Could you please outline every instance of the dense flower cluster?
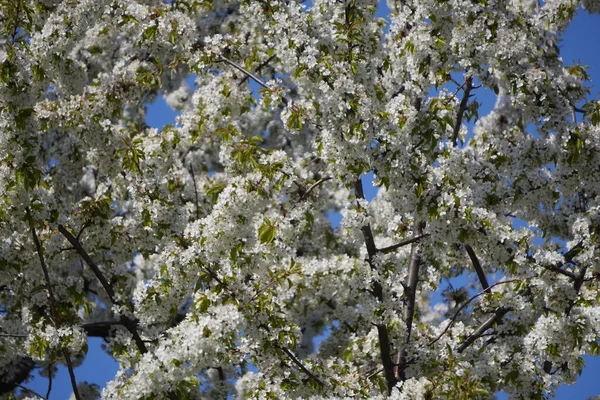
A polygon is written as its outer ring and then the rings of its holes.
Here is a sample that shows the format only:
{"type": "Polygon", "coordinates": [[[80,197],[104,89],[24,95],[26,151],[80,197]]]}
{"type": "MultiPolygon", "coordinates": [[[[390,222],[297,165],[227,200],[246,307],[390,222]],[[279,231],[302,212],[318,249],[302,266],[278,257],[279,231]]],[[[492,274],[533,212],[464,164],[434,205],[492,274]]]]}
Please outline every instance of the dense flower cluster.
{"type": "MultiPolygon", "coordinates": [[[[580,5],[590,12],[600,11],[600,1],[389,0],[389,19],[377,17],[377,0],[241,0],[85,0],[79,1],[3,0],[0,29],[0,377],[1,393],[19,392],[18,386],[37,364],[51,373],[56,363],[72,368],[86,356],[88,336],[101,336],[121,369],[102,391],[102,398],[395,398],[486,398],[500,389],[515,398],[542,398],[563,382],[574,382],[583,367],[582,355],[598,355],[600,324],[600,102],[587,100],[585,67],[563,64],[557,42],[580,5]],[[176,123],[157,130],[146,125],[146,105],[161,95],[179,113],[176,123]],[[445,303],[432,304],[431,296],[447,279],[467,273],[477,277],[473,287],[447,291],[445,303]],[[494,109],[480,116],[477,95],[486,91],[497,95],[494,109]],[[379,190],[376,198],[368,202],[364,194],[365,176],[372,172],[379,190]],[[341,226],[333,230],[328,215],[341,212],[341,226]]],[[[73,377],[74,399],[94,398],[99,389],[73,377]]]]}

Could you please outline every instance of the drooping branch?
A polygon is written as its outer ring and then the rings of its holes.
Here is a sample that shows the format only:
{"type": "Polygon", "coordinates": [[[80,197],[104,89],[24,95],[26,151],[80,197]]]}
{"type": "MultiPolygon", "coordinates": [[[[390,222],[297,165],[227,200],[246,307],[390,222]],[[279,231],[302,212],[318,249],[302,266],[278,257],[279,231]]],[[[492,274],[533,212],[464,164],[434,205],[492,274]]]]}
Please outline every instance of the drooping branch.
{"type": "MultiPolygon", "coordinates": [[[[380,353],[387,385],[388,393],[390,393],[398,381],[394,373],[394,365],[392,361],[392,356],[388,331],[385,323],[375,324],[378,334],[380,353]]],[[[374,260],[377,250],[370,224],[367,224],[361,227],[368,255],[368,261],[371,269],[375,269],[374,260]]],[[[383,302],[383,289],[381,283],[375,279],[372,285],[372,292],[374,296],[379,302],[383,302]]],[[[355,193],[357,200],[365,200],[362,183],[360,177],[354,182],[355,193]]]]}
{"type": "MultiPolygon", "coordinates": [[[[56,306],[57,302],[53,292],[47,265],[43,254],[43,250],[37,234],[35,228],[34,222],[28,210],[26,210],[32,237],[40,262],[42,268],[49,300],[51,316],[53,325],[58,329],[59,317],[56,306]]],[[[65,360],[67,367],[74,395],[77,400],[81,399],[78,389],[70,354],[65,347],[61,347],[61,352],[65,360]]]]}
{"type": "Polygon", "coordinates": [[[479,279],[482,286],[484,292],[489,293],[490,286],[487,280],[486,276],[480,263],[478,258],[473,249],[469,244],[465,244],[464,247],[467,252],[479,279]]]}
{"type": "MultiPolygon", "coordinates": [[[[406,337],[406,341],[400,350],[397,355],[395,373],[398,380],[406,381],[407,353],[411,338],[412,326],[415,310],[416,294],[418,283],[419,270],[422,262],[420,253],[418,243],[414,242],[411,247],[411,251],[408,264],[408,272],[407,283],[404,288],[406,299],[406,303],[404,315],[404,320],[406,324],[407,333],[406,337]]],[[[423,225],[418,221],[414,221],[415,229],[414,233],[416,237],[421,236],[423,225]]]]}
{"type": "Polygon", "coordinates": [[[464,91],[463,96],[457,111],[456,122],[454,126],[451,140],[454,146],[456,146],[458,137],[462,123],[463,118],[466,110],[468,106],[468,102],[470,95],[471,90],[473,89],[472,80],[472,76],[468,76],[465,78],[464,91]]]}

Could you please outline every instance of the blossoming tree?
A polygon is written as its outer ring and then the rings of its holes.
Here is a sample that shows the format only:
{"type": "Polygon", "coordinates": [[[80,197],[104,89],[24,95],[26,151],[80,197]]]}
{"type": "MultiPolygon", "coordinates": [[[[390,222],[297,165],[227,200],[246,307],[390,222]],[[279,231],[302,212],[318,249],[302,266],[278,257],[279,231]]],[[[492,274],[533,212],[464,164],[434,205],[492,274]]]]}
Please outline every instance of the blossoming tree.
{"type": "Polygon", "coordinates": [[[315,0],[310,4],[288,0],[203,1],[113,0],[1,0],[0,23],[0,392],[32,396],[20,388],[35,367],[50,376],[59,364],[67,367],[76,399],[87,398],[90,387],[78,381],[74,368],[86,356],[88,336],[102,337],[121,369],[102,392],[104,398],[368,398],[487,398],[500,389],[515,398],[543,398],[560,383],[574,383],[583,366],[582,356],[599,353],[600,285],[600,102],[587,100],[586,68],[562,63],[557,42],[579,6],[598,13],[600,1],[389,0],[389,21],[376,17],[377,0],[315,0]],[[145,124],[145,105],[162,93],[180,114],[175,124],[156,131],[145,124]],[[430,297],[447,279],[466,273],[476,277],[475,287],[447,292],[448,303],[433,304],[430,297]],[[491,113],[479,116],[477,96],[487,89],[497,94],[491,113]],[[374,172],[378,196],[368,203],[364,195],[365,175],[374,172]],[[332,211],[342,212],[341,227],[333,229],[327,215],[332,211]],[[194,74],[194,89],[185,81],[194,74]]]}

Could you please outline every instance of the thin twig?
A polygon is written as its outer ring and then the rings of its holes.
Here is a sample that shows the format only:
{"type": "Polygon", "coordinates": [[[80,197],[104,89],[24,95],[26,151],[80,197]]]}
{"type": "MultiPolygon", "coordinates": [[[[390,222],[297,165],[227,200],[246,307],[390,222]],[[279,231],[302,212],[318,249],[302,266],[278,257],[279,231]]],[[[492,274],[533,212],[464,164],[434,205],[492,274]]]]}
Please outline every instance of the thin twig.
{"type": "MultiPolygon", "coordinates": [[[[275,57],[276,59],[276,55],[273,55],[268,58],[268,59],[264,61],[255,68],[254,71],[255,73],[259,73],[263,67],[264,67],[270,63],[275,57]]],[[[239,85],[242,85],[249,77],[247,74],[240,82],[239,85]]]]}
{"type": "Polygon", "coordinates": [[[433,340],[428,343],[428,346],[431,346],[441,339],[453,325],[461,311],[467,306],[474,300],[480,296],[484,294],[490,293],[490,291],[493,287],[508,283],[519,282],[526,280],[532,279],[532,277],[521,279],[514,279],[502,281],[497,282],[491,285],[487,288],[481,291],[474,295],[458,308],[454,315],[450,319],[450,321],[444,330],[433,340]]]}
{"type": "Polygon", "coordinates": [[[488,282],[485,274],[477,256],[476,255],[473,249],[469,244],[465,244],[464,247],[467,252],[479,279],[484,291],[489,293],[490,286],[488,282]]]}
{"type": "Polygon", "coordinates": [[[302,195],[298,201],[299,202],[306,198],[315,188],[319,186],[323,183],[332,179],[331,177],[326,177],[319,179],[319,180],[311,185],[302,195]]]}
{"type": "Polygon", "coordinates": [[[307,368],[303,365],[303,364],[287,347],[281,346],[277,346],[277,348],[281,349],[303,372],[311,379],[321,386],[325,386],[325,384],[307,368]]]}
{"type": "Polygon", "coordinates": [[[84,231],[90,224],[87,221],[82,227],[78,233],[76,239],[79,240],[80,240],[80,238],[84,231]]]}
{"type": "Polygon", "coordinates": [[[228,64],[244,74],[248,77],[252,79],[257,83],[263,87],[267,89],[270,89],[262,80],[252,73],[248,71],[244,68],[238,64],[221,55],[218,60],[228,64]]]}
{"type": "Polygon", "coordinates": [[[414,237],[393,245],[383,248],[376,250],[381,253],[386,254],[390,253],[397,249],[413,243],[417,242],[423,238],[430,236],[429,232],[418,236],[414,237]]]}
{"type": "Polygon", "coordinates": [[[24,386],[20,384],[17,384],[18,387],[40,398],[41,399],[47,400],[47,397],[45,397],[37,392],[24,386]]]}

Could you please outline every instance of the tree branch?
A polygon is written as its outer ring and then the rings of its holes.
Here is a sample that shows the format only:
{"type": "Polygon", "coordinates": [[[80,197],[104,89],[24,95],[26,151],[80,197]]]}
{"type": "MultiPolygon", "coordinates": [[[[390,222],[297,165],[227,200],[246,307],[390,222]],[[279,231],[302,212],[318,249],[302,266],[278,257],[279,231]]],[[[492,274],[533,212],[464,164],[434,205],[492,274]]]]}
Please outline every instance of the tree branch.
{"type": "Polygon", "coordinates": [[[32,394],[37,397],[41,399],[47,400],[48,397],[45,397],[37,392],[20,384],[16,385],[23,390],[32,394]]]}
{"type": "Polygon", "coordinates": [[[484,290],[484,292],[489,293],[490,286],[487,280],[486,276],[478,259],[473,249],[469,244],[465,244],[464,246],[470,258],[474,268],[478,276],[480,282],[484,290]]]}
{"type": "MultiPolygon", "coordinates": [[[[254,71],[256,73],[260,72],[262,68],[269,64],[275,57],[276,59],[276,55],[273,55],[268,58],[268,59],[264,61],[255,68],[254,71]]],[[[240,82],[239,85],[242,85],[249,77],[247,74],[240,82]]]]}
{"type": "MultiPolygon", "coordinates": [[[[370,224],[367,224],[363,226],[362,225],[361,229],[367,249],[369,259],[369,263],[373,269],[372,260],[375,255],[376,255],[377,251],[374,240],[370,224]]],[[[364,200],[365,198],[362,183],[360,177],[354,182],[355,193],[357,200],[364,200]]],[[[380,297],[379,300],[383,300],[380,297]]]]}
{"type": "MultiPolygon", "coordinates": [[[[408,264],[408,272],[407,283],[404,288],[406,299],[406,305],[404,315],[404,319],[406,324],[407,334],[406,341],[400,350],[397,355],[395,371],[395,375],[398,380],[406,381],[407,353],[411,338],[412,326],[414,315],[419,272],[422,260],[419,253],[418,242],[412,243],[410,256],[408,264]]],[[[422,236],[422,231],[423,225],[418,221],[414,221],[415,226],[414,237],[422,236]]]]}
{"type": "Polygon", "coordinates": [[[319,186],[323,183],[332,179],[331,177],[325,177],[320,179],[314,183],[303,193],[298,201],[299,202],[306,198],[315,188],[319,186]]]}
{"type": "MultiPolygon", "coordinates": [[[[389,336],[386,324],[375,324],[378,334],[380,353],[387,384],[388,393],[390,393],[398,381],[394,373],[394,365],[392,361],[392,357],[389,336]]],[[[369,265],[373,271],[375,269],[373,259],[378,251],[375,245],[374,239],[370,224],[365,224],[361,229],[367,249],[369,265]]],[[[383,289],[380,281],[374,281],[372,286],[374,296],[379,302],[383,302],[383,289]]],[[[362,183],[360,177],[354,182],[355,193],[357,200],[365,200],[362,183]]]]}
{"type": "Polygon", "coordinates": [[[455,313],[450,319],[450,321],[444,330],[433,340],[428,343],[428,346],[431,346],[441,339],[446,332],[452,327],[461,311],[467,306],[474,300],[480,296],[491,292],[491,288],[504,284],[516,282],[519,282],[523,280],[528,280],[534,278],[532,277],[521,279],[514,279],[502,281],[497,282],[491,285],[487,288],[479,292],[470,298],[463,304],[459,307],[455,313]]]}
{"type": "MultiPolygon", "coordinates": [[[[90,268],[103,287],[112,303],[118,305],[122,305],[121,303],[115,300],[115,292],[98,267],[85,250],[80,243],[78,239],[73,236],[63,225],[59,225],[58,228],[59,232],[68,240],[77,252],[90,268]]],[[[135,343],[141,353],[144,354],[148,352],[147,348],[138,331],[137,330],[137,322],[124,315],[121,315],[120,322],[132,335],[135,343]]]]}
{"type": "MultiPolygon", "coordinates": [[[[36,232],[33,219],[27,208],[26,211],[31,233],[43,272],[49,299],[52,322],[55,327],[58,327],[59,321],[58,314],[56,306],[57,302],[53,292],[52,286],[50,280],[48,269],[43,253],[42,247],[36,232]]],[[[61,347],[61,351],[65,360],[69,374],[74,395],[77,400],[81,399],[78,389],[69,352],[65,347],[61,347]]]]}
{"type": "Polygon", "coordinates": [[[457,144],[457,140],[462,124],[463,117],[468,105],[468,101],[470,96],[470,93],[473,87],[472,82],[472,76],[467,76],[465,79],[464,90],[463,97],[457,110],[456,123],[453,129],[453,132],[451,140],[454,146],[458,145],[457,144]]]}
{"type": "Polygon", "coordinates": [[[311,379],[319,385],[323,387],[325,384],[307,368],[303,365],[303,364],[287,347],[283,346],[275,346],[284,352],[292,361],[293,362],[311,379]]]}
{"type": "Polygon", "coordinates": [[[190,162],[190,170],[194,187],[195,201],[196,219],[200,219],[199,202],[198,192],[196,180],[193,167],[190,162]]]}
{"type": "Polygon", "coordinates": [[[566,270],[564,270],[559,267],[542,265],[542,267],[550,271],[558,273],[563,275],[571,279],[575,280],[576,278],[575,274],[573,272],[566,270]]]}
{"type": "Polygon", "coordinates": [[[81,245],[78,239],[73,236],[63,225],[58,225],[58,229],[61,234],[70,242],[73,247],[90,268],[96,277],[100,282],[104,289],[108,295],[110,300],[114,304],[116,304],[114,291],[111,285],[106,279],[98,267],[85,250],[81,245]]]}
{"type": "Polygon", "coordinates": [[[429,232],[418,236],[414,237],[393,245],[384,248],[378,249],[376,250],[379,252],[386,254],[390,253],[396,250],[397,249],[413,243],[417,242],[423,238],[430,236],[429,232]]]}
{"type": "Polygon", "coordinates": [[[458,353],[461,353],[477,340],[479,338],[484,335],[485,332],[495,324],[500,322],[503,316],[510,311],[508,308],[500,308],[478,328],[461,343],[457,349],[458,353]]]}
{"type": "Polygon", "coordinates": [[[263,87],[267,89],[270,89],[265,83],[252,73],[248,71],[244,68],[238,64],[221,55],[219,58],[219,61],[224,62],[228,64],[244,74],[245,75],[250,78],[263,87]]]}
{"type": "Polygon", "coordinates": [[[49,398],[52,390],[53,382],[52,369],[54,366],[54,364],[50,364],[48,370],[49,368],[48,381],[47,391],[46,394],[46,398],[49,398]]]}

